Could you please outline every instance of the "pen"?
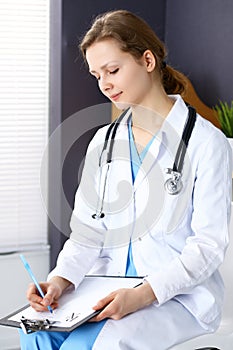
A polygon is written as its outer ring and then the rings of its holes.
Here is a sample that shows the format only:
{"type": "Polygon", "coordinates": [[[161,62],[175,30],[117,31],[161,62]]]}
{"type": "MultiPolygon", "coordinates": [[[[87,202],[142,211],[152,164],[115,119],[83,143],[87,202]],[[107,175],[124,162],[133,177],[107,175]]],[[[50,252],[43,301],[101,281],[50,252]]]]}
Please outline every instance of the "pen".
{"type": "MultiPolygon", "coordinates": [[[[30,266],[25,258],[21,253],[20,256],[20,257],[23,263],[31,278],[36,286],[36,287],[38,290],[42,298],[44,298],[45,295],[44,294],[42,290],[33,273],[30,267],[30,266]]],[[[51,306],[50,305],[47,307],[51,314],[52,312],[53,314],[53,310],[51,306]]]]}

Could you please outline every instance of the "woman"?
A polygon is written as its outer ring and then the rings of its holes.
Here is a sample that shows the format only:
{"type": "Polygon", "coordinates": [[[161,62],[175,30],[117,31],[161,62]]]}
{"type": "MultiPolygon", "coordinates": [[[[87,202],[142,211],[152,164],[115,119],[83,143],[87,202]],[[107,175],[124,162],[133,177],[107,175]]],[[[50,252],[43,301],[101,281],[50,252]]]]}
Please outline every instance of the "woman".
{"type": "Polygon", "coordinates": [[[228,241],[228,222],[230,214],[231,169],[229,148],[225,135],[198,114],[190,137],[182,170],[182,185],[175,194],[165,183],[173,175],[173,186],[177,174],[177,165],[172,169],[176,152],[189,115],[189,109],[179,95],[186,90],[181,74],[165,64],[165,48],[152,30],[142,19],[124,10],[107,13],[97,18],[81,42],[81,49],[91,74],[96,78],[101,92],[120,108],[125,111],[115,131],[115,139],[110,163],[106,163],[106,150],[103,151],[103,141],[106,137],[108,127],[101,128],[95,135],[88,148],[81,182],[76,195],[74,211],[71,220],[72,233],[59,256],[56,267],[50,274],[47,282],[40,284],[46,294],[44,300],[38,295],[34,284],[29,287],[27,295],[32,306],[38,311],[47,310],[47,306],[57,307],[59,298],[64,290],[73,285],[77,288],[85,274],[126,275],[146,276],[143,285],[133,289],[120,289],[98,302],[94,309],[104,309],[93,320],[70,333],[40,332],[29,335],[21,334],[21,349],[99,349],[103,350],[132,349],[148,349],[165,350],[190,338],[216,330],[220,321],[223,296],[223,285],[218,269],[223,260],[228,241]]]}

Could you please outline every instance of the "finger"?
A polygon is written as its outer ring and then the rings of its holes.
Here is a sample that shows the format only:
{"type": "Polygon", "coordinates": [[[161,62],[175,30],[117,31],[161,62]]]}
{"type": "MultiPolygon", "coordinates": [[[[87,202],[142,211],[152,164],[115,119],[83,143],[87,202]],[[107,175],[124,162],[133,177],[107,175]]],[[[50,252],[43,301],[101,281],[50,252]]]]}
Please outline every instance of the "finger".
{"type": "Polygon", "coordinates": [[[96,316],[92,317],[92,318],[87,321],[89,322],[98,322],[97,316],[96,316]]]}
{"type": "MultiPolygon", "coordinates": [[[[44,305],[46,307],[52,303],[51,297],[50,296],[45,299],[40,295],[36,286],[34,285],[36,284],[31,283],[28,288],[27,293],[27,298],[32,305],[33,303],[33,308],[37,303],[38,305],[40,304],[44,305]]],[[[42,308],[40,307],[39,307],[40,309],[42,308]]],[[[42,289],[42,284],[41,287],[42,289]]]]}
{"type": "Polygon", "coordinates": [[[110,303],[115,297],[115,293],[112,293],[110,294],[104,298],[100,300],[96,303],[97,304],[93,306],[93,309],[97,311],[98,310],[102,309],[110,303]]]}
{"type": "MultiPolygon", "coordinates": [[[[31,283],[28,288],[27,293],[27,299],[30,301],[41,302],[43,298],[40,294],[35,284],[31,283]]],[[[41,282],[40,286],[43,292],[46,293],[47,289],[47,288],[46,284],[42,283],[41,282]]]]}
{"type": "Polygon", "coordinates": [[[36,286],[32,283],[30,283],[28,287],[28,289],[26,295],[28,300],[31,300],[31,297],[38,294],[38,292],[36,286]]]}
{"type": "Polygon", "coordinates": [[[111,309],[108,308],[108,306],[105,308],[97,315],[91,320],[94,322],[98,322],[104,320],[106,318],[112,318],[112,314],[111,309]]]}
{"type": "Polygon", "coordinates": [[[44,297],[42,301],[40,302],[46,307],[53,304],[54,300],[54,299],[53,295],[52,295],[48,293],[44,296],[44,297]]]}
{"type": "Polygon", "coordinates": [[[39,304],[41,304],[41,303],[43,300],[44,299],[40,296],[36,294],[30,294],[28,297],[29,302],[31,303],[31,302],[39,304]]]}
{"type": "Polygon", "coordinates": [[[41,303],[45,306],[47,307],[47,306],[51,305],[55,302],[56,298],[57,291],[56,290],[53,285],[49,285],[48,283],[41,283],[40,285],[45,294],[41,303]]]}
{"type": "MultiPolygon", "coordinates": [[[[53,309],[53,310],[57,308],[58,308],[59,304],[58,302],[52,302],[54,303],[48,305],[53,309]]],[[[48,311],[48,306],[46,306],[42,303],[40,304],[44,307],[44,311],[48,311]]]]}
{"type": "Polygon", "coordinates": [[[54,309],[58,308],[59,304],[58,302],[55,302],[51,304],[52,309],[54,309]]]}
{"type": "Polygon", "coordinates": [[[31,307],[36,311],[39,312],[49,311],[48,310],[45,306],[40,303],[32,302],[30,302],[31,307]]]}
{"type": "MultiPolygon", "coordinates": [[[[31,301],[30,304],[32,308],[38,312],[48,312],[48,308],[44,305],[41,303],[39,303],[31,301]]],[[[50,305],[52,309],[56,309],[58,306],[59,305],[57,301],[55,302],[50,305]]]]}
{"type": "Polygon", "coordinates": [[[98,301],[96,305],[94,307],[93,305],[93,310],[97,311],[101,311],[98,314],[89,320],[91,322],[98,322],[108,317],[109,313],[108,310],[106,313],[105,311],[109,304],[114,300],[114,296],[112,292],[111,294],[104,298],[98,301]]]}
{"type": "Polygon", "coordinates": [[[106,318],[110,318],[108,316],[108,312],[106,313],[103,311],[106,309],[101,310],[96,316],[95,316],[90,319],[89,322],[97,322],[101,321],[106,318]]]}
{"type": "Polygon", "coordinates": [[[116,320],[120,319],[122,317],[120,314],[120,310],[117,302],[115,302],[115,299],[108,303],[106,307],[103,308],[97,316],[95,316],[95,321],[102,321],[103,319],[110,318],[116,320]]]}

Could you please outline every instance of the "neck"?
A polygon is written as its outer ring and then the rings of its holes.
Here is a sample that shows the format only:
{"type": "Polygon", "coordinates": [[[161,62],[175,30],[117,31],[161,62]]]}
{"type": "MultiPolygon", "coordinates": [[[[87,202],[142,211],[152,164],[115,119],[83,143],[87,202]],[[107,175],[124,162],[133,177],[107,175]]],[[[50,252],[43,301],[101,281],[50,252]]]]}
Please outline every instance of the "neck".
{"type": "Polygon", "coordinates": [[[153,98],[149,99],[145,105],[146,106],[132,106],[132,121],[134,128],[138,128],[149,132],[155,134],[160,128],[171,109],[174,103],[172,99],[168,97],[166,93],[162,90],[160,93],[156,92],[156,94],[153,93],[153,98]]]}

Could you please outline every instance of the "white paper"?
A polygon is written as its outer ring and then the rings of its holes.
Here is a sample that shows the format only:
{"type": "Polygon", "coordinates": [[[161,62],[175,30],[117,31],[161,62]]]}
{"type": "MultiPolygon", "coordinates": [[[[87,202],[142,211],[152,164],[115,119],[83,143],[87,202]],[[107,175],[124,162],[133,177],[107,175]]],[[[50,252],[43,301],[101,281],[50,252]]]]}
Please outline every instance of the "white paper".
{"type": "Polygon", "coordinates": [[[21,322],[21,318],[41,320],[47,319],[50,321],[57,321],[53,326],[60,327],[64,327],[68,328],[85,319],[95,311],[92,307],[101,299],[117,289],[124,288],[133,288],[142,282],[143,278],[123,277],[96,277],[85,277],[83,281],[77,289],[63,294],[59,300],[59,305],[57,309],[53,310],[53,315],[49,312],[37,312],[31,307],[29,307],[9,318],[12,321],[21,322]]]}

